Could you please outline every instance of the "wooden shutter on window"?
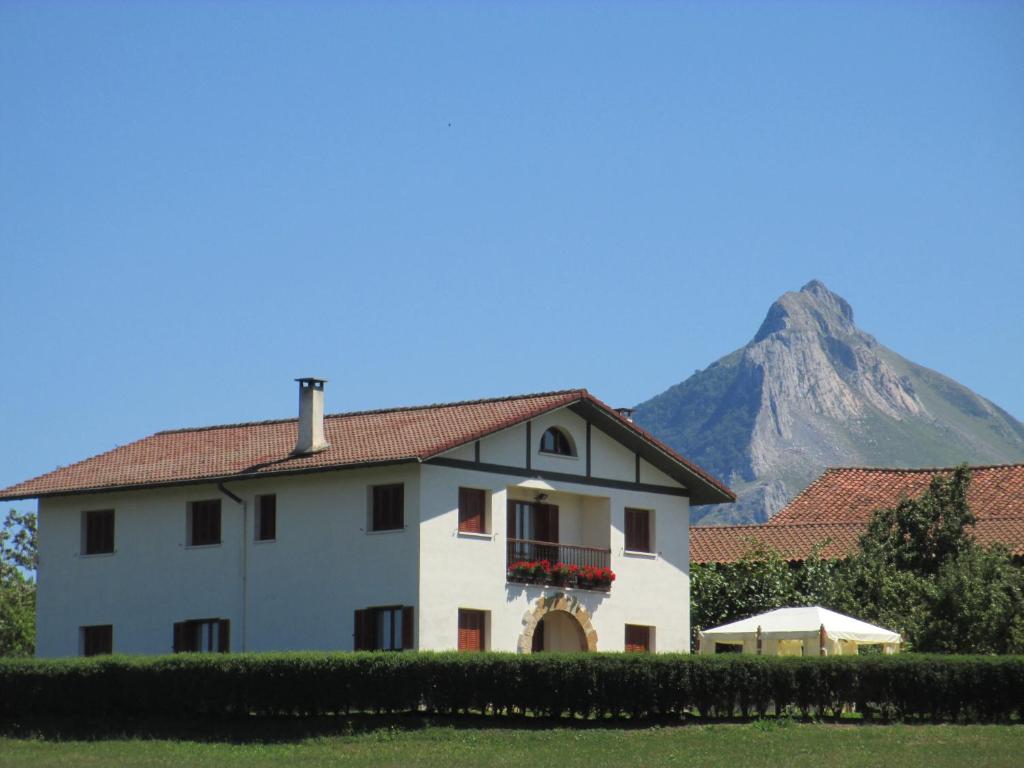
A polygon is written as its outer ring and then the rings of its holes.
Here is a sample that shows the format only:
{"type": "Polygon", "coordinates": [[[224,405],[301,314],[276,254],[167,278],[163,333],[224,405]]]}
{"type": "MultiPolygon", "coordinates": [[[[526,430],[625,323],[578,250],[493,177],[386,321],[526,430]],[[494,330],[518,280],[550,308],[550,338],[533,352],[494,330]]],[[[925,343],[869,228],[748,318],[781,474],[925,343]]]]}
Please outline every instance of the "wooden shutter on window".
{"type": "Polygon", "coordinates": [[[625,548],[632,551],[647,552],[651,551],[650,543],[649,510],[629,509],[628,507],[625,511],[625,530],[626,537],[625,548]]]}
{"type": "Polygon", "coordinates": [[[176,622],[173,626],[173,643],[172,648],[174,653],[179,653],[188,650],[186,646],[186,630],[187,622],[176,622]]]}
{"type": "Polygon", "coordinates": [[[410,606],[406,606],[402,608],[402,636],[401,640],[402,646],[402,650],[412,650],[414,647],[414,608],[410,606]]]}
{"type": "Polygon", "coordinates": [[[354,650],[370,650],[372,647],[369,636],[369,632],[371,621],[370,611],[366,610],[355,610],[354,617],[354,650]]]}
{"type": "Polygon", "coordinates": [[[513,539],[517,538],[516,521],[515,502],[510,499],[507,503],[507,526],[506,535],[508,539],[513,539]]]}
{"type": "Polygon", "coordinates": [[[463,652],[484,651],[484,615],[483,611],[460,609],[458,613],[458,650],[463,652]]]}
{"type": "Polygon", "coordinates": [[[555,542],[559,542],[559,508],[555,505],[547,505],[548,529],[548,541],[555,542]]]}
{"type": "Polygon", "coordinates": [[[625,652],[648,652],[650,649],[650,626],[625,625],[625,652]]]}
{"type": "Polygon", "coordinates": [[[481,533],[485,532],[484,519],[485,492],[479,489],[459,488],[459,531],[481,533]]]}
{"type": "Polygon", "coordinates": [[[225,653],[230,650],[230,620],[222,619],[218,621],[219,627],[219,635],[218,652],[225,653]]]}

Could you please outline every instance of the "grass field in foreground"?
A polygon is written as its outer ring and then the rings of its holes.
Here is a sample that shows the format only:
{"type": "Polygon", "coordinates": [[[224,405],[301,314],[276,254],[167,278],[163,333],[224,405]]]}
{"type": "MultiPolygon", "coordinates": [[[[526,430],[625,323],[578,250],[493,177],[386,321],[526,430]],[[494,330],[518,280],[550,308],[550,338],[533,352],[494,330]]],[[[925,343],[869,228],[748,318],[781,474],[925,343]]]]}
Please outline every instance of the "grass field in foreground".
{"type": "Polygon", "coordinates": [[[553,765],[562,768],[583,767],[672,765],[728,768],[822,763],[832,768],[878,766],[908,768],[1020,766],[1024,757],[1024,726],[913,726],[901,725],[873,726],[779,723],[767,721],[741,725],[695,725],[639,729],[532,729],[435,727],[418,730],[388,729],[347,736],[322,736],[294,741],[233,743],[212,741],[117,739],[90,741],[60,741],[29,738],[0,738],[0,766],[78,767],[245,766],[251,768],[266,766],[458,766],[553,765]]]}

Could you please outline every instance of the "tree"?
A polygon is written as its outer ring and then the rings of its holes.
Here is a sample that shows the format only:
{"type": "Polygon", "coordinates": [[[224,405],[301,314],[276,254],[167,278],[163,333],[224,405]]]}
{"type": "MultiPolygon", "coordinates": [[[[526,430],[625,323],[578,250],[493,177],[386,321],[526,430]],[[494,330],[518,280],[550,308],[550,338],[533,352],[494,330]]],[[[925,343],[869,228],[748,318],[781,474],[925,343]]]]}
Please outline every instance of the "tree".
{"type": "Polygon", "coordinates": [[[935,575],[945,562],[971,548],[975,544],[966,529],[975,525],[975,518],[968,505],[967,492],[970,482],[970,472],[965,464],[954,470],[951,476],[934,475],[927,491],[918,498],[901,500],[895,507],[878,510],[872,516],[867,531],[860,541],[860,548],[864,556],[884,562],[902,571],[908,571],[921,575],[935,575]]]}
{"type": "Polygon", "coordinates": [[[936,475],[925,493],[915,499],[905,499],[894,507],[875,511],[860,544],[860,553],[846,562],[840,572],[841,592],[851,613],[899,630],[915,650],[957,653],[1018,653],[1024,651],[1024,576],[1003,548],[984,549],[969,533],[976,520],[966,501],[971,477],[967,466],[960,466],[948,477],[936,475]]]}
{"type": "Polygon", "coordinates": [[[874,512],[856,554],[843,561],[823,560],[817,550],[797,567],[789,566],[778,553],[761,549],[752,541],[752,550],[739,563],[696,565],[691,570],[692,622],[695,627],[705,628],[785,605],[820,605],[898,630],[914,650],[955,653],[1024,653],[1024,572],[1002,548],[984,549],[970,534],[976,520],[966,500],[971,475],[964,465],[947,476],[936,475],[923,495],[874,512]]]}
{"type": "Polygon", "coordinates": [[[694,628],[703,629],[783,606],[796,604],[798,597],[795,577],[788,564],[777,551],[765,548],[752,540],[750,550],[739,562],[728,564],[705,564],[691,566],[691,622],[694,628]]]}
{"type": "Polygon", "coordinates": [[[37,521],[35,513],[21,513],[11,510],[6,517],[0,530],[0,656],[29,656],[34,653],[35,631],[35,608],[36,588],[34,577],[38,562],[37,541],[37,521]]]}

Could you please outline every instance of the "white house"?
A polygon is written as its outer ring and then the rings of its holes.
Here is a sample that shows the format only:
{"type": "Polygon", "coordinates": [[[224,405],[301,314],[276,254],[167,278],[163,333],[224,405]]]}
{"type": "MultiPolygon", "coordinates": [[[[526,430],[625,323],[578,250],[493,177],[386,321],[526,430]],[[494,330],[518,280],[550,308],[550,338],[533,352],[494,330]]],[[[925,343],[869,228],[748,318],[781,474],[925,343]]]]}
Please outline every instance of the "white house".
{"type": "Polygon", "coordinates": [[[688,651],[689,635],[688,506],[735,500],[728,488],[584,390],[324,416],[322,379],[300,379],[300,418],[164,432],[0,491],[0,500],[39,498],[38,656],[50,657],[111,652],[156,654],[180,650],[486,649],[523,652],[567,649],[688,651]],[[528,562],[565,563],[562,579],[528,562]]]}

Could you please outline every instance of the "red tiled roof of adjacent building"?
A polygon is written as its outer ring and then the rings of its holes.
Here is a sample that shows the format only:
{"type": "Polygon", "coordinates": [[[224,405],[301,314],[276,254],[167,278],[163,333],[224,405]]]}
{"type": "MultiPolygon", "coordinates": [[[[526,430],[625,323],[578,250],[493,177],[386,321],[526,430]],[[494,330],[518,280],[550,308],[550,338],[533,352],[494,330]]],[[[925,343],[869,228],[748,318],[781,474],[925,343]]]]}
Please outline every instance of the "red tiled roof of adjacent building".
{"type": "MultiPolygon", "coordinates": [[[[905,498],[916,498],[926,491],[933,477],[938,474],[949,475],[954,468],[901,469],[839,467],[828,469],[786,507],[768,521],[767,525],[774,526],[796,523],[828,523],[867,522],[875,509],[893,507],[905,498]]],[[[1024,518],[1024,464],[972,467],[967,503],[978,520],[989,518],[1024,518]]]]}
{"type": "Polygon", "coordinates": [[[329,448],[310,455],[293,455],[297,434],[297,419],[217,426],[161,432],[0,491],[0,500],[6,500],[244,478],[248,477],[311,472],[356,466],[421,461],[558,408],[582,402],[598,409],[688,471],[699,482],[707,483],[717,502],[735,498],[724,484],[663,444],[583,389],[490,399],[324,416],[324,431],[329,448]]]}
{"type": "MultiPolygon", "coordinates": [[[[906,498],[915,498],[924,493],[935,475],[952,473],[954,468],[912,469],[861,468],[830,468],[765,525],[739,526],[695,527],[691,529],[691,561],[697,563],[725,563],[738,561],[758,546],[773,549],[790,561],[805,560],[817,546],[822,545],[821,557],[842,558],[854,550],[874,510],[894,506],[906,498]]],[[[1016,556],[1024,556],[1024,464],[972,467],[968,502],[978,521],[971,534],[983,545],[1001,544],[1016,556]]]]}
{"type": "Polygon", "coordinates": [[[857,548],[858,541],[864,530],[864,526],[857,524],[806,524],[781,526],[753,525],[727,526],[693,526],[690,531],[690,560],[694,563],[725,563],[736,562],[757,549],[766,549],[778,552],[785,560],[798,561],[806,559],[820,545],[820,556],[826,559],[835,559],[844,557],[857,548]]]}

